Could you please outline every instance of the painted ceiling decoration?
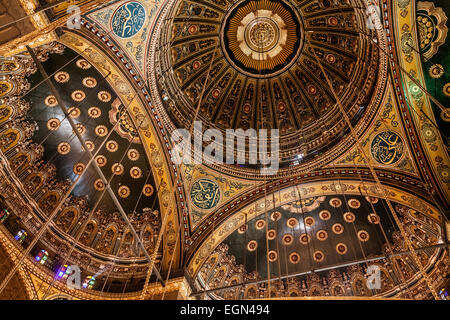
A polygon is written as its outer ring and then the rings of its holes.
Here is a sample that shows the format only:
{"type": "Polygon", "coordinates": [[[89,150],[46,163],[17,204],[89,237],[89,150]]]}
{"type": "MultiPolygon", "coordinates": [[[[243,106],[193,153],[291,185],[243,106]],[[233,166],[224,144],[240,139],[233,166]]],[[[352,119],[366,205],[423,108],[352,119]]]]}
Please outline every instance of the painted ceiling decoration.
{"type": "Polygon", "coordinates": [[[159,35],[153,46],[155,65],[150,67],[150,79],[159,85],[153,92],[155,101],[161,101],[174,127],[188,127],[197,108],[205,79],[208,78],[197,120],[202,120],[205,128],[227,129],[272,128],[280,130],[280,154],[282,167],[292,165],[298,154],[302,153],[304,162],[328,151],[334,146],[342,142],[344,128],[341,115],[337,108],[336,102],[315,59],[313,49],[332,77],[333,85],[349,117],[364,130],[375,109],[381,95],[381,85],[385,80],[385,64],[372,43],[354,32],[358,27],[378,38],[376,32],[368,30],[359,12],[343,2],[336,7],[327,2],[304,2],[276,1],[258,1],[217,2],[167,1],[166,17],[174,22],[155,27],[155,35],[159,35]],[[353,86],[361,87],[361,91],[351,90],[353,86]]]}
{"type": "Polygon", "coordinates": [[[330,299],[445,299],[448,294],[450,177],[449,144],[450,63],[448,34],[450,7],[448,1],[382,0],[371,7],[363,0],[69,0],[17,1],[25,16],[40,11],[29,19],[34,31],[4,40],[0,34],[0,299],[96,300],[101,299],[330,299]],[[259,165],[205,163],[176,165],[171,133],[177,128],[190,129],[195,119],[203,122],[203,129],[280,129],[280,169],[274,176],[262,176],[259,165]],[[66,24],[71,4],[81,7],[80,29],[66,24]],[[30,45],[57,91],[56,97],[25,47],[30,45]],[[373,289],[367,284],[368,268],[380,269],[381,287],[373,289]],[[371,8],[380,13],[382,28],[377,28],[366,19],[371,8]],[[80,288],[68,285],[69,275],[80,270],[80,288]],[[58,102],[58,94],[69,111],[65,116],[58,102]],[[92,164],[97,164],[106,180],[99,176],[92,164]],[[133,229],[120,214],[122,208],[133,229]],[[164,286],[154,270],[163,274],[164,286]],[[75,132],[85,141],[86,151],[75,132]]]}

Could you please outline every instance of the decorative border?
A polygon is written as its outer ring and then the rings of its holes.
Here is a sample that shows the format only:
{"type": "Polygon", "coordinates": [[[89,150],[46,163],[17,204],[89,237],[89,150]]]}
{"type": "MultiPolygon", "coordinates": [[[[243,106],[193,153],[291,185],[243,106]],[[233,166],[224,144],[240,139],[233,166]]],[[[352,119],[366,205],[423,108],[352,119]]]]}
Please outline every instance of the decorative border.
{"type": "MultiPolygon", "coordinates": [[[[291,186],[276,192],[268,194],[264,197],[248,205],[235,214],[231,215],[206,237],[200,246],[195,252],[189,261],[187,269],[191,277],[195,278],[197,274],[204,262],[215,248],[229,235],[244,223],[256,217],[267,210],[269,210],[297,199],[297,186],[291,186]]],[[[327,180],[329,181],[304,183],[299,187],[303,197],[309,197],[329,195],[335,195],[337,191],[333,189],[332,185],[345,185],[346,188],[341,187],[340,194],[360,195],[359,188],[367,195],[376,197],[383,198],[383,192],[372,182],[366,182],[362,183],[354,180],[341,182],[339,181],[327,180]],[[326,189],[323,188],[325,184],[329,184],[326,189]]],[[[436,221],[441,222],[442,218],[439,210],[420,199],[416,196],[394,187],[384,186],[389,196],[389,200],[402,204],[421,212],[436,221]]]]}

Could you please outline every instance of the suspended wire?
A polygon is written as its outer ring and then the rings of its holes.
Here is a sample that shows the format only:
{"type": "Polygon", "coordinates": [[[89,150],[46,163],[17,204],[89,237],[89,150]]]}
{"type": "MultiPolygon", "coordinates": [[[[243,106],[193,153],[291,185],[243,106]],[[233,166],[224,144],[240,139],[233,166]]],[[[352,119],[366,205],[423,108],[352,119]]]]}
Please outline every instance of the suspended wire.
{"type": "MultiPolygon", "coordinates": [[[[380,215],[378,215],[372,202],[368,201],[371,207],[373,213],[379,217],[379,221],[378,224],[381,232],[385,240],[385,244],[387,247],[389,253],[387,256],[387,260],[393,265],[393,269],[394,276],[396,271],[399,273],[400,277],[396,275],[397,279],[395,280],[399,281],[398,277],[402,279],[407,288],[407,283],[395,259],[392,261],[390,254],[394,253],[388,239],[381,220],[380,215]]],[[[356,168],[355,159],[353,161],[355,165],[355,170],[359,177],[361,185],[365,188],[364,183],[361,176],[359,172],[356,168]]],[[[400,290],[402,290],[404,297],[408,297],[402,288],[401,283],[399,285],[400,290]]],[[[395,226],[389,214],[388,215],[389,219],[395,230],[395,226]]],[[[357,189],[359,189],[360,195],[363,197],[361,186],[357,189]]],[[[367,197],[370,199],[370,196],[366,190],[367,197]]],[[[387,208],[385,208],[386,213],[388,213],[387,208]]]]}
{"type": "MultiPolygon", "coordinates": [[[[360,141],[358,139],[353,126],[346,113],[337,94],[334,89],[332,83],[329,78],[323,66],[316,53],[314,48],[311,49],[318,63],[320,68],[326,79],[327,83],[336,99],[341,112],[343,114],[347,124],[351,131],[353,137],[358,144],[359,148],[365,159],[369,159],[368,158],[364,151],[360,141]]],[[[387,196],[386,191],[382,186],[374,169],[369,160],[367,160],[368,165],[375,180],[377,184],[384,194],[385,197],[390,210],[397,224],[398,224],[405,241],[410,249],[412,254],[414,258],[419,264],[420,262],[416,254],[413,249],[412,245],[407,237],[402,224],[398,218],[387,196]]],[[[438,299],[437,293],[433,289],[432,284],[424,269],[422,265],[419,265],[422,275],[426,282],[435,299],[438,299]]],[[[307,36],[306,39],[310,44],[310,42],[307,36]]]]}
{"type": "MultiPolygon", "coordinates": [[[[98,206],[102,200],[105,193],[106,193],[106,189],[103,189],[100,196],[96,201],[85,221],[78,232],[78,234],[75,238],[69,251],[62,263],[62,267],[67,263],[85,230],[85,229],[91,220],[96,211],[98,206]]],[[[100,152],[103,149],[104,145],[110,137],[120,122],[118,121],[111,129],[108,134],[103,140],[101,145],[98,148],[94,155],[93,159],[89,160],[83,173],[87,171],[91,163],[100,152]]],[[[50,284],[45,295],[44,294],[44,299],[48,294],[53,286],[56,276],[50,284]]],[[[115,175],[116,174],[112,173],[108,181],[108,185],[111,182],[115,175]]],[[[127,106],[123,104],[121,111],[126,110],[127,106]]],[[[133,98],[131,101],[134,101],[134,96],[133,98]]]]}

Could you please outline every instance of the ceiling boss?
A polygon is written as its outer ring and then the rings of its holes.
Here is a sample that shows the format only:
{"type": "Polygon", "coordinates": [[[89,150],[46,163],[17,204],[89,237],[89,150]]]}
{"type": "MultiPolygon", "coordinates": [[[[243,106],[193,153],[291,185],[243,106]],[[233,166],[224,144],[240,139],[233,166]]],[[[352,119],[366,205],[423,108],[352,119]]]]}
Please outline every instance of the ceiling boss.
{"type": "Polygon", "coordinates": [[[260,1],[240,1],[229,10],[222,25],[221,40],[224,54],[231,64],[239,71],[249,76],[261,78],[276,75],[287,69],[298,57],[302,46],[303,24],[297,11],[286,2],[278,1],[264,0],[260,1]]]}

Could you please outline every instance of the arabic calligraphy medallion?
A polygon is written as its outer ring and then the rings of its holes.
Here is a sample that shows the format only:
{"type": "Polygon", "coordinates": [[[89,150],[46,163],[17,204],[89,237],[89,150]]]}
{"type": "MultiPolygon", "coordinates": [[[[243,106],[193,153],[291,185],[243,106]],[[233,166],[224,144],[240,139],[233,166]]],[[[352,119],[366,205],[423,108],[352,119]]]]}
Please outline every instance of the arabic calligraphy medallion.
{"type": "Polygon", "coordinates": [[[128,2],[119,7],[114,13],[111,21],[111,25],[112,29],[116,35],[122,38],[129,38],[137,34],[140,30],[144,24],[146,19],[146,15],[144,7],[138,2],[128,2]]]}
{"type": "Polygon", "coordinates": [[[192,186],[190,194],[192,203],[197,207],[201,209],[210,209],[217,205],[220,197],[220,193],[219,186],[214,181],[207,179],[199,179],[192,186]]]}
{"type": "Polygon", "coordinates": [[[391,165],[399,161],[403,154],[404,150],[404,145],[402,140],[400,136],[396,133],[392,131],[385,131],[377,134],[372,141],[370,149],[373,158],[379,163],[385,165],[391,165]]]}

